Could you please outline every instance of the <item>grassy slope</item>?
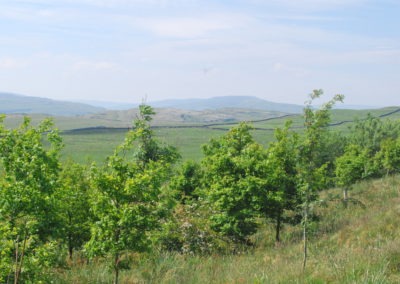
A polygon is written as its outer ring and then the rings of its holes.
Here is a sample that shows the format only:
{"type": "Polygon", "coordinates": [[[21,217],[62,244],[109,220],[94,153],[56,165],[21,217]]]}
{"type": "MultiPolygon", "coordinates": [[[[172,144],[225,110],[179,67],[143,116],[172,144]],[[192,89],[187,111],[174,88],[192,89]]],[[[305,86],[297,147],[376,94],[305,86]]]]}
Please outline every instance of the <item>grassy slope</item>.
{"type": "MultiPolygon", "coordinates": [[[[359,183],[351,192],[351,196],[362,202],[366,208],[351,204],[346,210],[340,203],[332,201],[327,203],[327,207],[317,209],[322,218],[315,228],[310,243],[310,254],[306,273],[302,274],[301,226],[286,226],[283,232],[283,243],[279,246],[274,246],[273,233],[268,226],[255,236],[256,247],[253,251],[239,255],[219,255],[203,257],[167,254],[135,261],[134,268],[124,271],[121,276],[121,283],[400,283],[400,176],[359,183]]],[[[88,265],[76,264],[69,269],[57,274],[55,283],[110,283],[113,277],[102,261],[88,265]]],[[[340,195],[340,190],[334,189],[321,193],[321,198],[327,200],[331,196],[340,195]]]]}

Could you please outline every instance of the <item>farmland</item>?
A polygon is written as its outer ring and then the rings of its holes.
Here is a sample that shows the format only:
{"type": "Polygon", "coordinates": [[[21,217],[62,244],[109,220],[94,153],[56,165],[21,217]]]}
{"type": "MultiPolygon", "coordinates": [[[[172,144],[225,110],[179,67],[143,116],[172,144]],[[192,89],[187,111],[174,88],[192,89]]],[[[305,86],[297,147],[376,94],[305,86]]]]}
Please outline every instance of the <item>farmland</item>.
{"type": "MultiPolygon", "coordinates": [[[[251,125],[255,128],[252,132],[257,142],[267,146],[273,139],[273,131],[278,127],[282,127],[287,119],[293,120],[293,128],[301,131],[303,120],[301,115],[287,115],[280,113],[272,113],[249,110],[243,111],[246,115],[235,116],[235,122],[226,122],[222,120],[215,120],[215,114],[208,113],[212,119],[205,119],[201,122],[187,122],[175,119],[183,114],[168,114],[168,110],[162,110],[160,116],[156,115],[152,126],[155,127],[155,132],[161,141],[177,147],[181,154],[183,160],[193,159],[198,161],[202,157],[201,146],[211,138],[220,136],[233,126],[237,125],[237,121],[242,118],[246,121],[254,121],[251,125]]],[[[130,110],[130,115],[125,112],[111,112],[100,116],[96,115],[77,117],[54,117],[55,126],[61,131],[65,146],[62,154],[64,159],[70,158],[80,163],[91,161],[101,163],[107,155],[111,154],[114,148],[123,141],[126,132],[132,125],[136,112],[130,110]]],[[[346,133],[351,122],[356,119],[363,119],[370,113],[376,116],[392,113],[386,119],[400,119],[400,112],[395,112],[397,107],[368,110],[341,110],[337,109],[332,111],[332,130],[346,133]]],[[[9,115],[6,124],[10,127],[16,127],[22,120],[22,115],[9,115]]],[[[47,116],[41,115],[31,115],[33,124],[37,123],[47,116]]],[[[230,109],[229,113],[232,117],[235,110],[230,109]]]]}

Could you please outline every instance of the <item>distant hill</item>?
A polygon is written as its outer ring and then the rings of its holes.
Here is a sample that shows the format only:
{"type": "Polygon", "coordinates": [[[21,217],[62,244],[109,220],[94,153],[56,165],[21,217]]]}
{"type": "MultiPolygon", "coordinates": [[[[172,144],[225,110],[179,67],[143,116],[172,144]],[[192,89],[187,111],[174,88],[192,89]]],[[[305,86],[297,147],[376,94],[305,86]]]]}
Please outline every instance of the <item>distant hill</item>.
{"type": "Polygon", "coordinates": [[[86,104],[97,107],[103,108],[109,110],[127,110],[131,109],[136,108],[140,105],[136,103],[118,102],[106,101],[86,100],[79,100],[75,102],[86,104]]]}
{"type": "Polygon", "coordinates": [[[168,100],[148,102],[151,106],[159,108],[171,108],[191,110],[212,110],[224,108],[258,109],[259,110],[273,111],[287,113],[301,113],[303,109],[303,106],[293,104],[279,103],[272,102],[255,97],[251,96],[223,96],[219,97],[215,97],[206,99],[184,99],[168,100]]]}
{"type": "Polygon", "coordinates": [[[88,114],[97,113],[105,110],[102,108],[93,106],[86,104],[70,102],[60,101],[44,98],[26,96],[9,93],[4,93],[0,92],[0,113],[7,114],[14,114],[18,113],[27,114],[33,114],[33,113],[50,115],[57,116],[70,116],[88,114]]]}

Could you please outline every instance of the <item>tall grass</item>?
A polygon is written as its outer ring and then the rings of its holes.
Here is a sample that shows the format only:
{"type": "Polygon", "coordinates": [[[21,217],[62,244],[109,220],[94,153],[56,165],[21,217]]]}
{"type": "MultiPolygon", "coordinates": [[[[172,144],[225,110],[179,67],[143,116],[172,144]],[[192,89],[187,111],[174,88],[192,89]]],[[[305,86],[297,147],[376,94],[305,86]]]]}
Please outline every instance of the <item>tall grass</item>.
{"type": "MultiPolygon", "coordinates": [[[[321,193],[321,200],[325,200],[326,207],[320,207],[315,210],[322,218],[315,224],[310,242],[310,256],[306,272],[302,272],[301,226],[287,226],[284,229],[281,245],[274,245],[272,226],[267,226],[254,236],[255,247],[245,253],[230,255],[193,256],[170,253],[155,253],[151,255],[136,255],[130,258],[130,270],[124,270],[121,275],[121,283],[400,283],[400,176],[396,176],[359,183],[350,193],[352,197],[358,200],[360,204],[350,204],[347,208],[333,196],[340,196],[340,189],[334,189],[321,193]]],[[[54,283],[112,283],[112,274],[103,260],[98,260],[89,264],[74,264],[67,270],[58,273],[54,283]]]]}

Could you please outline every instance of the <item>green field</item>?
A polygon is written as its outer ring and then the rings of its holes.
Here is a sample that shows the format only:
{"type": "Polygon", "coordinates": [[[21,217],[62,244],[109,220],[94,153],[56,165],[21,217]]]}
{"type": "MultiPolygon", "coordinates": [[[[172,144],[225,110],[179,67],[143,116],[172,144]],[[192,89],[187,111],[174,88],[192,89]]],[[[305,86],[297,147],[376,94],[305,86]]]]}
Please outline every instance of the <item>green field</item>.
{"type": "MultiPolygon", "coordinates": [[[[85,163],[91,161],[102,163],[117,145],[121,144],[134,116],[125,112],[110,112],[106,114],[85,116],[63,117],[53,117],[55,126],[62,131],[65,147],[62,153],[63,159],[70,158],[80,163],[85,163]],[[79,131],[69,131],[79,129],[79,131]]],[[[176,122],[175,113],[171,114],[170,122],[166,111],[162,111],[162,116],[154,120],[155,131],[160,140],[178,148],[183,160],[191,159],[200,160],[202,156],[201,145],[205,144],[213,137],[221,136],[229,129],[238,123],[236,122],[227,123],[224,121],[215,121],[211,123],[202,123],[190,121],[184,122],[176,122]]],[[[265,112],[263,121],[260,113],[256,112],[252,124],[254,128],[253,133],[255,140],[266,146],[273,140],[274,128],[283,127],[286,120],[292,120],[294,128],[302,129],[303,119],[301,115],[292,115],[280,118],[284,114],[274,113],[279,117],[275,118],[265,112]]],[[[332,127],[332,130],[346,132],[354,119],[364,119],[368,113],[378,116],[393,112],[399,108],[394,107],[370,110],[332,110],[332,124],[346,122],[332,127]]],[[[23,115],[9,115],[6,119],[6,125],[11,128],[16,127],[23,120],[23,115]]],[[[45,115],[31,115],[32,121],[34,125],[44,119],[45,115]]],[[[386,118],[390,119],[400,119],[400,112],[396,112],[386,118]]],[[[244,110],[248,119],[253,112],[244,110]]]]}

